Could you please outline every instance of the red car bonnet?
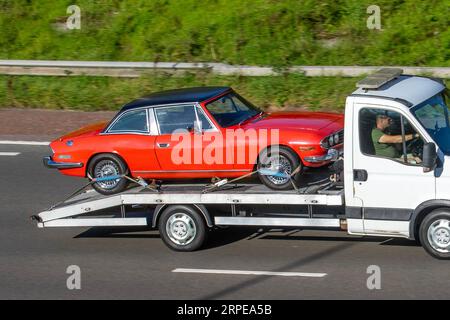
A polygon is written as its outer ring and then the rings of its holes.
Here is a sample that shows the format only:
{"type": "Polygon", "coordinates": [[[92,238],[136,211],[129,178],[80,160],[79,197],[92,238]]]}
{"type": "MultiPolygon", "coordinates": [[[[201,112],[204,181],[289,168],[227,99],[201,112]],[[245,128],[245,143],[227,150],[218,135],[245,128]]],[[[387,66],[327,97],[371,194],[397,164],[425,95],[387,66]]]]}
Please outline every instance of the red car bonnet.
{"type": "Polygon", "coordinates": [[[91,136],[97,134],[103,130],[107,125],[109,122],[105,121],[107,122],[100,122],[89,125],[76,130],[69,133],[63,136],[58,139],[60,141],[77,137],[84,136],[91,136]]]}
{"type": "Polygon", "coordinates": [[[277,129],[284,129],[289,128],[315,130],[321,130],[338,121],[343,121],[343,115],[335,113],[300,112],[274,112],[268,114],[260,120],[253,122],[251,121],[247,123],[247,127],[277,129]]]}

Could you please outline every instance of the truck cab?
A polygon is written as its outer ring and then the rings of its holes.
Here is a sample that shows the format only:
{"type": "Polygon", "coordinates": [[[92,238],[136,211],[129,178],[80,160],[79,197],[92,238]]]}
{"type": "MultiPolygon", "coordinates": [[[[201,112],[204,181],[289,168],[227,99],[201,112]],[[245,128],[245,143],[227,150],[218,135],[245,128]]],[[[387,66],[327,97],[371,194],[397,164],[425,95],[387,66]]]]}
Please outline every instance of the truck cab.
{"type": "Polygon", "coordinates": [[[448,101],[448,91],[442,81],[426,77],[403,75],[401,69],[383,69],[356,84],[358,89],[348,96],[345,107],[344,174],[346,213],[349,234],[373,235],[416,239],[429,244],[424,248],[435,256],[448,256],[450,251],[450,173],[450,131],[448,101]]]}

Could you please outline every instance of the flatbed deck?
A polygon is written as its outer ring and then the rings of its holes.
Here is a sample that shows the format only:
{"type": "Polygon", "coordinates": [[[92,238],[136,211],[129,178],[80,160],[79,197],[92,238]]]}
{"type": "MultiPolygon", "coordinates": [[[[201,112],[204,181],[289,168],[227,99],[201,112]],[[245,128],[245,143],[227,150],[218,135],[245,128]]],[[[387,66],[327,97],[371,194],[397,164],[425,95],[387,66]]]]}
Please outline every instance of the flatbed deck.
{"type": "MultiPolygon", "coordinates": [[[[99,194],[93,190],[89,190],[51,209],[41,212],[35,216],[39,227],[74,226],[112,226],[149,225],[149,215],[126,217],[124,209],[128,206],[158,206],[178,204],[189,205],[226,205],[230,206],[243,205],[261,205],[328,206],[343,206],[343,189],[334,189],[322,190],[315,193],[301,193],[295,190],[281,191],[271,190],[261,184],[245,183],[225,186],[218,190],[204,193],[204,184],[170,184],[162,186],[159,192],[140,187],[135,187],[119,194],[108,196],[99,194]],[[120,218],[104,217],[105,211],[121,208],[122,212],[120,218]],[[91,216],[101,212],[102,218],[95,218],[91,216]]],[[[224,222],[223,217],[216,217],[216,223],[224,222]]],[[[237,222],[230,222],[225,224],[237,224],[237,222]]]]}

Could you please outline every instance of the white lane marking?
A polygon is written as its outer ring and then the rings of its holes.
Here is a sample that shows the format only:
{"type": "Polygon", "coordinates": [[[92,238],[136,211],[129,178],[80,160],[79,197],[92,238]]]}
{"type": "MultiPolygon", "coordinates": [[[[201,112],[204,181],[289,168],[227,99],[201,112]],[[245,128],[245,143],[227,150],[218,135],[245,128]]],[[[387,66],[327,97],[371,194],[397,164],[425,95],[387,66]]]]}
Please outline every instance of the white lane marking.
{"type": "Polygon", "coordinates": [[[260,271],[238,270],[227,270],[205,269],[194,269],[179,268],[172,270],[172,272],[179,273],[191,273],[214,274],[221,274],[244,275],[259,275],[274,276],[297,277],[303,277],[322,278],[328,275],[325,273],[314,273],[292,272],[282,272],[260,271]]]}
{"type": "Polygon", "coordinates": [[[20,152],[0,152],[0,156],[16,156],[20,154],[20,152]]]}
{"type": "Polygon", "coordinates": [[[38,141],[20,141],[4,140],[0,140],[0,144],[15,145],[25,145],[46,146],[50,144],[50,142],[38,141]]]}

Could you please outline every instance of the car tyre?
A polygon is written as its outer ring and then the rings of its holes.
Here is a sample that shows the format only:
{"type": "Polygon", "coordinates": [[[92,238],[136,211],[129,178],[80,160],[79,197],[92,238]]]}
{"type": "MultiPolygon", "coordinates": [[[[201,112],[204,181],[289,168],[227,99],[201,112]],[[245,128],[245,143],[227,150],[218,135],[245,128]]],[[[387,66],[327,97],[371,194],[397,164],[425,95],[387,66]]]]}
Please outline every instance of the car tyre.
{"type": "MultiPolygon", "coordinates": [[[[88,171],[91,177],[96,178],[115,175],[124,175],[128,174],[128,170],[127,166],[123,160],[118,156],[114,154],[99,154],[92,158],[90,162],[88,167],[88,171]]],[[[95,190],[99,193],[105,195],[110,195],[114,194],[119,193],[125,190],[128,185],[129,181],[125,178],[121,178],[113,181],[97,182],[92,185],[95,190]]]]}
{"type": "MultiPolygon", "coordinates": [[[[293,173],[296,168],[300,166],[300,170],[296,174],[291,177],[294,183],[298,180],[302,173],[303,167],[302,163],[297,154],[289,148],[280,146],[276,155],[273,149],[268,149],[262,153],[258,159],[257,169],[267,169],[284,172],[290,175],[293,173]]],[[[279,178],[272,176],[263,175],[258,172],[258,175],[263,184],[264,184],[271,189],[276,190],[289,190],[294,188],[289,178],[279,178]]]]}

